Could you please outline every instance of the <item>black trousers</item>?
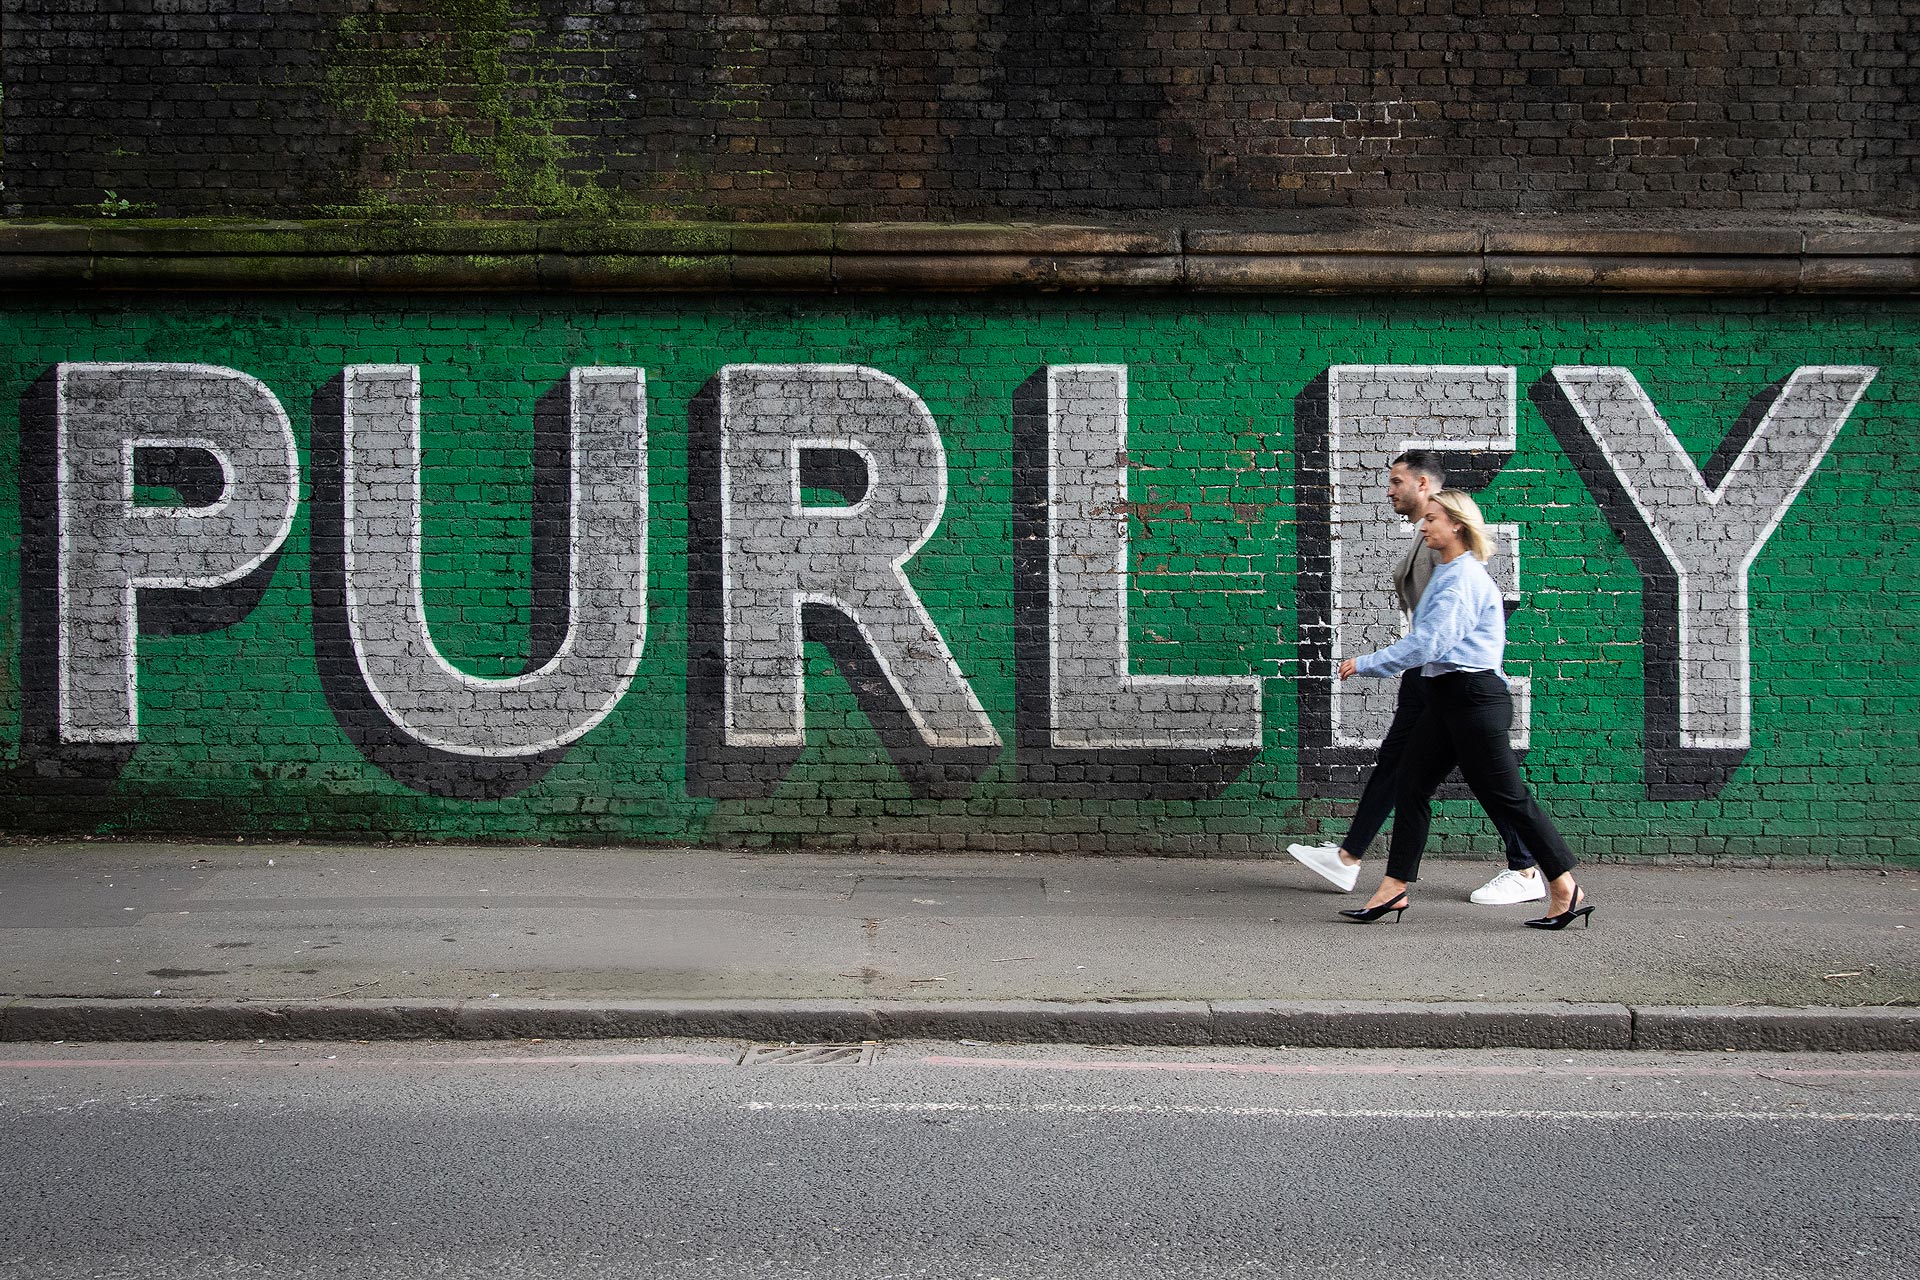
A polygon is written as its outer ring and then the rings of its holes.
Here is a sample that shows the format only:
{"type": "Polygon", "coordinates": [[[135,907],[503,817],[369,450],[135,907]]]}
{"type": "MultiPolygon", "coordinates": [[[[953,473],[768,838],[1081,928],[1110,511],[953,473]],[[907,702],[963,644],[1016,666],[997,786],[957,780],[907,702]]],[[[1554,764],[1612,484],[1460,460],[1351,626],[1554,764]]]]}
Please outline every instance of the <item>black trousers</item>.
{"type": "Polygon", "coordinates": [[[1457,672],[1425,679],[1425,706],[1406,747],[1386,875],[1407,882],[1415,881],[1430,829],[1432,795],[1456,765],[1486,813],[1498,825],[1510,826],[1536,858],[1543,873],[1551,880],[1572,869],[1576,861],[1555,827],[1527,790],[1508,738],[1512,720],[1512,699],[1504,679],[1492,672],[1457,672]]]}
{"type": "MultiPolygon", "coordinates": [[[[1400,677],[1394,717],[1384,738],[1346,836],[1340,846],[1353,856],[1360,859],[1394,809],[1401,785],[1404,760],[1416,726],[1427,705],[1426,678],[1417,669],[1406,672],[1400,677]]],[[[1509,868],[1522,871],[1535,865],[1535,860],[1517,833],[1500,817],[1492,819],[1505,847],[1509,868]]]]}

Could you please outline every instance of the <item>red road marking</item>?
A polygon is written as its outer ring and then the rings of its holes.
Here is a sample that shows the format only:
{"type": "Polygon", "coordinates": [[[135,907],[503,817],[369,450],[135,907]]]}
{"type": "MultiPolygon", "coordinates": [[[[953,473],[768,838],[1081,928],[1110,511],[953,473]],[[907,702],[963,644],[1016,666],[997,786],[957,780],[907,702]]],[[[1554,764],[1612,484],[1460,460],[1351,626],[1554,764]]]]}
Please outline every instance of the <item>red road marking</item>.
{"type": "Polygon", "coordinates": [[[733,1065],[737,1056],[723,1056],[662,1053],[658,1054],[557,1055],[436,1059],[346,1057],[306,1055],[296,1059],[268,1057],[81,1059],[54,1059],[0,1060],[0,1069],[245,1066],[371,1066],[392,1067],[417,1066],[505,1066],[593,1064],[616,1065],[733,1065]]]}
{"type": "MultiPolygon", "coordinates": [[[[1623,1077],[1836,1077],[1897,1080],[1920,1079],[1920,1068],[1821,1067],[1788,1064],[1745,1067],[1547,1063],[1531,1065],[1449,1064],[1161,1062],[1134,1060],[1031,1059],[926,1055],[914,1061],[924,1066],[1069,1072],[1146,1072],[1313,1077],[1372,1076],[1415,1074],[1496,1077],[1569,1075],[1623,1077]]],[[[667,1053],[477,1056],[454,1058],[385,1058],[308,1054],[294,1058],[262,1055],[210,1058],[97,1058],[0,1060],[0,1070],[93,1069],[173,1067],[429,1067],[595,1065],[648,1065],[733,1066],[738,1056],[667,1053]]]]}

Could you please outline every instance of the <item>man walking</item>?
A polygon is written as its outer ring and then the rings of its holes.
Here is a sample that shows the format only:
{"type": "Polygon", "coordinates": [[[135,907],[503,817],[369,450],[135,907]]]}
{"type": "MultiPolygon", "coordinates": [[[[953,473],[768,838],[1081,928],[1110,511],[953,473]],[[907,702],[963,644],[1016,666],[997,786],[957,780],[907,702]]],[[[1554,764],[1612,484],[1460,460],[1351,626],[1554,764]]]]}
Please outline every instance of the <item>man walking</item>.
{"type": "MultiPolygon", "coordinates": [[[[1426,704],[1425,679],[1417,668],[1400,676],[1395,712],[1345,838],[1339,845],[1289,845],[1289,854],[1344,892],[1350,892],[1357,882],[1361,858],[1394,807],[1408,741],[1426,704]]],[[[1446,470],[1438,452],[1414,449],[1392,459],[1387,492],[1394,511],[1417,530],[1411,544],[1395,568],[1392,582],[1405,617],[1410,618],[1430,580],[1437,559],[1418,532],[1432,496],[1446,487],[1446,470]]],[[[1495,822],[1506,848],[1509,867],[1470,895],[1471,902],[1484,905],[1504,905],[1546,898],[1545,882],[1518,835],[1499,822],[1495,822]]]]}

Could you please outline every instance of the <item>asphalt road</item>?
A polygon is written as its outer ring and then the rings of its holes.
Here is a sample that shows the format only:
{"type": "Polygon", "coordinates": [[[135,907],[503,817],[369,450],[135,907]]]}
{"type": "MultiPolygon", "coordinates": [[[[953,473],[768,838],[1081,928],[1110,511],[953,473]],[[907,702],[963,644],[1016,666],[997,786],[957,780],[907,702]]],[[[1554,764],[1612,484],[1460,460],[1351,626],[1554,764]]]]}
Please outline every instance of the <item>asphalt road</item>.
{"type": "Polygon", "coordinates": [[[1890,1277],[1920,1270],[1920,1056],[1153,1051],[921,1044],[887,1045],[869,1066],[737,1066],[741,1044],[599,1042],[594,1044],[12,1045],[0,1050],[0,1277],[458,1276],[1083,1277],[1890,1277]]]}

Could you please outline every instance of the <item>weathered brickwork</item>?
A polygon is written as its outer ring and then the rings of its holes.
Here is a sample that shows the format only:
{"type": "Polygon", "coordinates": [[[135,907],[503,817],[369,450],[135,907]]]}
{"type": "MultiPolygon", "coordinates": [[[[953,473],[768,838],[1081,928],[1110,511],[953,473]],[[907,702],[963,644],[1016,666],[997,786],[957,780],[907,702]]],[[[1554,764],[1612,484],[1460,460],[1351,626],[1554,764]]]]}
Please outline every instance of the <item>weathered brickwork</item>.
{"type": "Polygon", "coordinates": [[[918,219],[1191,208],[1267,211],[1333,206],[1579,213],[1631,210],[1914,210],[1920,179],[1913,110],[1920,68],[1920,11],[1911,0],[1295,0],[1116,0],[1071,4],[1002,0],[456,0],[4,0],[6,207],[13,213],[293,214],[458,209],[600,215],[918,219]]]}
{"type": "MultiPolygon", "coordinates": [[[[1495,572],[1513,600],[1508,669],[1523,678],[1528,779],[1584,856],[1913,860],[1919,583],[1904,475],[1920,402],[1915,300],[1549,296],[1135,296],[200,296],[79,297],[0,310],[0,375],[19,429],[0,438],[6,669],[0,821],[12,832],[613,841],[1249,855],[1339,828],[1382,708],[1364,688],[1333,689],[1332,661],[1392,637],[1385,560],[1404,538],[1380,492],[1384,460],[1412,441],[1446,448],[1503,533],[1495,572]]],[[[1495,846],[1478,810],[1451,800],[1440,827],[1452,852],[1495,846]]]]}

